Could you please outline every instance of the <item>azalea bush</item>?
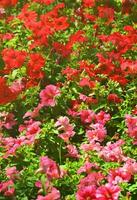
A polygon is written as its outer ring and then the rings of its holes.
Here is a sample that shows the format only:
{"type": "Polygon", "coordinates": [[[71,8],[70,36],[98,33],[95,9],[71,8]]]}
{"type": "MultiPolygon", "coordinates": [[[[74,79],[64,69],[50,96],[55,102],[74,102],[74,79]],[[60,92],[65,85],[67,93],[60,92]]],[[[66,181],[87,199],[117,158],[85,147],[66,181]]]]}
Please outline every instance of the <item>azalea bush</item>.
{"type": "Polygon", "coordinates": [[[61,0],[0,0],[0,130],[0,200],[7,200],[106,200],[137,200],[137,103],[137,14],[137,0],[131,0],[61,0]]]}

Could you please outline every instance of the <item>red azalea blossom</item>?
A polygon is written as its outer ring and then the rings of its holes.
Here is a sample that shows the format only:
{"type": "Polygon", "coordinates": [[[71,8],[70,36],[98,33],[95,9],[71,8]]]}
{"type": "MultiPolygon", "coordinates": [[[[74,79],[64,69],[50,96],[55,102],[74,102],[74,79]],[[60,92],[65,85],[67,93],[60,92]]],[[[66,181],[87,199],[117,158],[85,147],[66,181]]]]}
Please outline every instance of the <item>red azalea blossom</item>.
{"type": "Polygon", "coordinates": [[[4,7],[15,6],[18,2],[18,0],[0,0],[0,7],[4,7]]]}
{"type": "Polygon", "coordinates": [[[2,56],[5,63],[5,69],[9,71],[9,72],[15,68],[18,68],[22,66],[25,61],[27,54],[26,52],[22,51],[15,50],[13,49],[7,49],[9,48],[5,49],[2,51],[2,56]]]}
{"type": "Polygon", "coordinates": [[[35,53],[30,55],[30,59],[28,63],[27,73],[30,78],[30,79],[34,79],[34,80],[38,79],[42,79],[44,76],[44,71],[43,73],[42,68],[45,64],[45,59],[39,54],[35,53]]]}
{"type": "Polygon", "coordinates": [[[10,86],[7,86],[6,80],[2,77],[0,77],[0,105],[6,104],[13,101],[17,98],[18,93],[12,91],[9,87],[10,86]]]}
{"type": "Polygon", "coordinates": [[[107,98],[108,101],[110,102],[117,103],[121,103],[122,101],[122,99],[117,96],[119,95],[115,94],[111,93],[113,94],[109,94],[107,98]]]}
{"type": "Polygon", "coordinates": [[[114,10],[115,9],[104,6],[99,6],[98,9],[98,15],[100,18],[104,18],[108,20],[110,22],[114,20],[114,10]]]}
{"type": "Polygon", "coordinates": [[[43,4],[49,5],[55,1],[56,0],[34,0],[32,1],[37,2],[43,4]]]}
{"type": "Polygon", "coordinates": [[[84,7],[94,7],[95,5],[95,0],[82,0],[84,7]]]}

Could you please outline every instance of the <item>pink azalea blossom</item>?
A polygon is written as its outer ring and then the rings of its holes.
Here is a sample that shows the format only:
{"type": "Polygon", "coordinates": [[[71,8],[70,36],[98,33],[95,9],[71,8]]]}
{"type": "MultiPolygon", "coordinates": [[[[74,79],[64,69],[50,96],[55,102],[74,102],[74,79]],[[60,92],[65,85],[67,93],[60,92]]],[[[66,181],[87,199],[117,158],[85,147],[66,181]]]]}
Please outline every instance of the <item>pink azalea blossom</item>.
{"type": "Polygon", "coordinates": [[[25,120],[24,125],[20,125],[19,127],[19,131],[22,132],[22,131],[26,131],[26,135],[34,135],[40,133],[41,130],[39,126],[41,125],[41,122],[37,121],[33,121],[32,119],[28,121],[26,121],[25,120]]]}
{"type": "Polygon", "coordinates": [[[38,104],[38,106],[33,109],[35,110],[26,112],[24,116],[22,117],[25,118],[27,117],[34,118],[36,117],[39,116],[39,112],[43,106],[42,104],[38,104]]]}
{"type": "Polygon", "coordinates": [[[130,115],[126,115],[126,124],[128,128],[128,132],[129,136],[135,140],[136,143],[137,141],[137,117],[133,117],[130,115]]]}
{"type": "Polygon", "coordinates": [[[9,113],[4,112],[0,113],[0,117],[1,119],[0,123],[0,127],[5,127],[7,129],[12,129],[13,126],[17,124],[16,120],[13,118],[15,117],[13,113],[9,113]]]}
{"type": "Polygon", "coordinates": [[[73,131],[68,131],[63,133],[58,135],[58,137],[59,137],[64,140],[64,142],[68,143],[70,138],[74,136],[75,134],[75,132],[73,131]]]}
{"type": "Polygon", "coordinates": [[[74,158],[79,158],[80,156],[78,153],[78,151],[76,147],[77,146],[75,146],[71,144],[67,145],[66,147],[68,151],[67,157],[68,156],[74,158]]]}
{"type": "Polygon", "coordinates": [[[111,119],[110,114],[105,113],[104,111],[100,111],[99,113],[95,115],[95,121],[96,119],[97,123],[101,123],[101,124],[105,125],[106,123],[107,122],[111,119]]]}
{"type": "Polygon", "coordinates": [[[96,186],[94,185],[90,185],[92,186],[86,186],[81,189],[78,190],[76,194],[76,200],[87,200],[85,199],[90,200],[97,200],[96,197],[96,186]]]}
{"type": "Polygon", "coordinates": [[[82,167],[80,167],[80,169],[76,172],[79,174],[83,173],[84,172],[88,174],[91,173],[92,168],[99,169],[99,166],[97,164],[89,162],[90,161],[86,161],[82,167]]]}
{"type": "Polygon", "coordinates": [[[103,186],[101,186],[99,187],[96,192],[96,198],[99,200],[118,200],[120,192],[120,188],[119,186],[115,186],[111,184],[107,184],[103,186]]]}
{"type": "Polygon", "coordinates": [[[9,179],[13,180],[17,178],[19,174],[19,171],[15,168],[17,167],[10,167],[6,169],[6,175],[9,179]]]}
{"type": "Polygon", "coordinates": [[[92,172],[90,173],[86,176],[86,177],[81,179],[79,184],[78,187],[80,189],[81,189],[86,186],[89,186],[94,185],[99,186],[101,181],[106,177],[100,172],[92,172]]]}
{"type": "Polygon", "coordinates": [[[46,196],[38,195],[37,199],[35,200],[60,200],[60,193],[58,189],[57,191],[57,189],[53,187],[51,191],[52,192],[49,192],[46,196]]]}
{"type": "Polygon", "coordinates": [[[47,177],[49,180],[54,178],[56,179],[60,177],[60,171],[59,167],[56,163],[56,162],[46,156],[42,156],[44,157],[41,157],[40,162],[40,167],[39,171],[40,171],[44,172],[47,176],[47,177]]]}
{"type": "Polygon", "coordinates": [[[91,110],[82,110],[80,113],[80,117],[82,122],[85,123],[90,123],[94,120],[95,116],[95,113],[91,110]]]}
{"type": "Polygon", "coordinates": [[[124,169],[133,175],[136,174],[137,174],[137,162],[133,159],[127,159],[124,165],[123,166],[124,169]]]}
{"type": "Polygon", "coordinates": [[[124,143],[124,141],[122,140],[120,140],[112,144],[111,142],[108,142],[106,146],[102,148],[102,149],[99,153],[99,154],[105,161],[109,162],[113,161],[111,162],[122,162],[125,158],[122,151],[121,147],[124,143]]]}
{"type": "Polygon", "coordinates": [[[41,104],[44,106],[49,106],[54,107],[56,105],[56,101],[55,98],[60,95],[60,92],[57,86],[53,85],[49,85],[44,88],[46,89],[44,89],[40,92],[41,104]]]}
{"type": "Polygon", "coordinates": [[[118,184],[124,182],[129,182],[131,178],[131,174],[130,171],[127,171],[126,168],[122,167],[121,168],[113,169],[112,168],[109,172],[108,178],[107,178],[109,183],[116,184],[118,184]]]}
{"type": "Polygon", "coordinates": [[[23,80],[19,79],[21,80],[18,80],[14,81],[10,87],[11,91],[13,92],[17,92],[18,93],[22,92],[22,91],[25,87],[25,83],[24,85],[23,80]]]}
{"type": "Polygon", "coordinates": [[[69,118],[65,116],[63,117],[62,115],[61,118],[60,116],[55,124],[56,127],[58,127],[58,130],[62,130],[66,132],[67,131],[72,131],[73,130],[73,126],[70,124],[69,119],[69,118]]]}
{"type": "Polygon", "coordinates": [[[97,123],[90,126],[91,127],[93,128],[93,130],[88,130],[87,129],[86,134],[90,142],[93,141],[97,141],[101,142],[105,139],[107,132],[105,128],[102,124],[97,123]]]}
{"type": "Polygon", "coordinates": [[[102,148],[102,147],[99,142],[95,142],[93,139],[89,144],[82,144],[80,147],[82,150],[86,152],[91,151],[95,151],[100,152],[102,148]]]}
{"type": "Polygon", "coordinates": [[[15,189],[14,188],[14,184],[12,180],[9,180],[5,182],[1,182],[0,185],[0,193],[3,193],[5,197],[6,196],[12,196],[14,193],[15,189]]]}
{"type": "Polygon", "coordinates": [[[72,126],[69,122],[69,118],[65,116],[64,117],[63,116],[59,117],[59,118],[55,124],[55,128],[56,126],[59,131],[63,131],[64,132],[58,135],[58,136],[64,140],[64,142],[67,142],[65,143],[69,142],[69,139],[75,135],[75,131],[72,129],[74,129],[73,124],[72,126]]]}

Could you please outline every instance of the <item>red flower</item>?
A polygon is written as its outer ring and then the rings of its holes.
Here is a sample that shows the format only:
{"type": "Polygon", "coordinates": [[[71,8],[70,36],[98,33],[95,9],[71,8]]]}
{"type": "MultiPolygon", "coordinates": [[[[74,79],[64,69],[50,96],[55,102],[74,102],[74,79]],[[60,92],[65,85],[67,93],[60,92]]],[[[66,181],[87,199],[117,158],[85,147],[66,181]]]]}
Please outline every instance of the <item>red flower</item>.
{"type": "Polygon", "coordinates": [[[40,79],[44,77],[44,73],[41,69],[45,64],[45,60],[41,55],[37,53],[34,53],[30,55],[30,59],[28,63],[27,73],[30,78],[35,80],[36,79],[40,79]]]}
{"type": "Polygon", "coordinates": [[[68,18],[66,17],[62,17],[64,16],[57,18],[54,19],[54,27],[56,31],[65,30],[69,27],[69,23],[67,22],[68,18]]]}
{"type": "Polygon", "coordinates": [[[18,68],[22,66],[25,60],[27,55],[26,52],[22,51],[15,50],[13,49],[9,49],[7,48],[2,51],[2,56],[5,63],[5,70],[10,71],[15,68],[18,68]]]}
{"type": "Polygon", "coordinates": [[[137,2],[134,0],[122,0],[122,14],[127,14],[131,13],[133,5],[137,2]]]}
{"type": "Polygon", "coordinates": [[[53,47],[57,53],[61,54],[64,58],[65,57],[69,56],[71,52],[71,48],[67,45],[64,45],[58,42],[54,42],[53,45],[53,47]]]}
{"type": "Polygon", "coordinates": [[[84,0],[82,1],[84,6],[85,7],[94,7],[95,5],[95,0],[84,0]]]}
{"type": "Polygon", "coordinates": [[[96,85],[95,81],[91,81],[90,79],[86,78],[82,78],[80,81],[79,85],[82,87],[87,86],[90,88],[94,88],[96,85]]]}
{"type": "Polygon", "coordinates": [[[36,22],[37,18],[37,13],[34,11],[29,10],[28,8],[28,4],[25,4],[25,5],[22,9],[19,15],[18,14],[18,18],[22,21],[23,21],[27,28],[29,28],[33,26],[34,26],[34,22],[36,22]]]}
{"type": "Polygon", "coordinates": [[[18,0],[1,0],[0,3],[0,7],[2,7],[15,6],[17,4],[18,0]]]}
{"type": "Polygon", "coordinates": [[[17,97],[18,93],[14,92],[7,86],[6,81],[3,77],[0,77],[0,105],[6,104],[12,101],[14,101],[17,97]]]}
{"type": "Polygon", "coordinates": [[[104,6],[99,6],[98,9],[98,15],[100,18],[104,18],[108,20],[110,22],[114,20],[114,10],[115,9],[104,6]]]}
{"type": "Polygon", "coordinates": [[[117,103],[121,103],[122,99],[119,98],[117,94],[113,93],[111,94],[109,94],[107,98],[108,101],[110,102],[117,103]]]}
{"type": "Polygon", "coordinates": [[[34,0],[32,1],[40,3],[43,4],[41,3],[48,5],[49,5],[55,1],[56,0],[34,0]]]}
{"type": "Polygon", "coordinates": [[[65,68],[67,69],[63,69],[62,72],[63,76],[65,74],[66,75],[68,80],[72,80],[78,77],[79,75],[79,73],[80,71],[76,69],[74,69],[68,66],[68,67],[65,68]]]}

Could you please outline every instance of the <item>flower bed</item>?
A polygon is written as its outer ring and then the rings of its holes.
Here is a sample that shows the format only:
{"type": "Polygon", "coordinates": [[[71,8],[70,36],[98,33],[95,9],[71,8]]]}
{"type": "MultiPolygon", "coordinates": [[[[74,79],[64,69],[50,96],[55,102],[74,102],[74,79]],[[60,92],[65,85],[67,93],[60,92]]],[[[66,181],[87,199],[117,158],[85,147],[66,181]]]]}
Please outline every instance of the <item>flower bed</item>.
{"type": "Polygon", "coordinates": [[[110,1],[104,0],[32,0],[0,0],[0,7],[0,130],[0,160],[1,164],[0,183],[0,200],[16,200],[111,200],[137,200],[137,194],[137,109],[137,15],[137,0],[110,1]]]}

